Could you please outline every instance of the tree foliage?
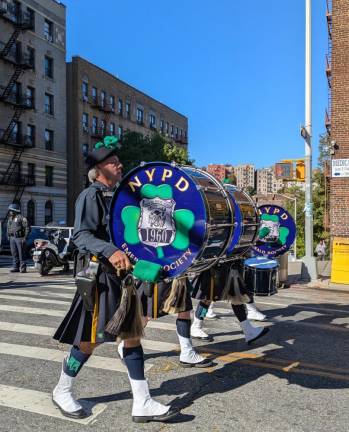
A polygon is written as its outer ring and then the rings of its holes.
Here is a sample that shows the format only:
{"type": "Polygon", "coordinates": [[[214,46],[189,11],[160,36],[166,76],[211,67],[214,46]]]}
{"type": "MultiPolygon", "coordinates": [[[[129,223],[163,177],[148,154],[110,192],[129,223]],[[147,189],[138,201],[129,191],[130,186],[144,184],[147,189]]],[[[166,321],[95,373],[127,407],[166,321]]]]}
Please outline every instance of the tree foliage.
{"type": "Polygon", "coordinates": [[[159,134],[156,134],[152,136],[143,136],[142,134],[135,132],[128,131],[124,133],[121,144],[121,149],[117,152],[123,164],[125,173],[134,168],[140,165],[141,162],[161,161],[166,162],[176,162],[180,164],[191,164],[194,162],[189,159],[186,149],[184,147],[175,145],[159,134]]]}

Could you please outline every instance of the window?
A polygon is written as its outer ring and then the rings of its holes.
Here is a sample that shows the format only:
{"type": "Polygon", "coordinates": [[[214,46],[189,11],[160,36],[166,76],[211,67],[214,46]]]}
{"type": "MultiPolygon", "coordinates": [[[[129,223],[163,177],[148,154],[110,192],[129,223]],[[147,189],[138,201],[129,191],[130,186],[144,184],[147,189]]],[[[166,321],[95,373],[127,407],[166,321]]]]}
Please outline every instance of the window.
{"type": "Polygon", "coordinates": [[[168,135],[169,131],[169,124],[170,123],[166,122],[166,132],[168,135]]]}
{"type": "Polygon", "coordinates": [[[35,185],[35,164],[31,163],[28,163],[28,176],[29,184],[33,186],[35,185]]]}
{"type": "Polygon", "coordinates": [[[96,87],[92,87],[92,99],[93,103],[96,103],[97,101],[97,89],[96,87]]]}
{"type": "Polygon", "coordinates": [[[15,143],[20,143],[21,135],[21,123],[16,121],[15,123],[14,121],[14,126],[11,133],[11,141],[15,143]]]}
{"type": "Polygon", "coordinates": [[[154,114],[150,114],[149,117],[149,125],[151,128],[155,128],[156,124],[156,118],[154,114]]]}
{"type": "Polygon", "coordinates": [[[105,120],[101,120],[101,134],[104,136],[106,132],[106,122],[105,120]]]}
{"type": "Polygon", "coordinates": [[[123,111],[123,103],[122,99],[119,98],[118,103],[118,111],[119,115],[122,115],[123,111]]]}
{"type": "Polygon", "coordinates": [[[45,135],[44,133],[45,143],[45,149],[51,151],[55,150],[54,149],[54,133],[52,130],[46,129],[45,130],[45,135]]]}
{"type": "Polygon", "coordinates": [[[183,133],[182,129],[179,129],[179,135],[181,139],[182,137],[182,131],[183,133]]]}
{"type": "Polygon", "coordinates": [[[111,135],[115,135],[115,123],[110,123],[110,133],[111,135]]]}
{"type": "Polygon", "coordinates": [[[53,187],[53,167],[51,166],[45,166],[45,186],[49,187],[53,187]]]}
{"type": "Polygon", "coordinates": [[[83,113],[82,118],[82,124],[83,130],[84,132],[88,132],[89,124],[89,117],[87,113],[83,113]]]}
{"type": "Polygon", "coordinates": [[[34,71],[35,69],[35,49],[31,47],[27,46],[28,63],[31,67],[34,71]]]}
{"type": "Polygon", "coordinates": [[[44,38],[51,42],[53,42],[53,23],[50,21],[46,19],[45,18],[44,25],[44,38]]]}
{"type": "Polygon", "coordinates": [[[131,107],[130,102],[126,102],[126,116],[129,120],[131,117],[131,107]]]}
{"type": "Polygon", "coordinates": [[[29,200],[27,204],[27,219],[30,226],[36,225],[35,224],[35,203],[33,200],[29,200]]]}
{"type": "Polygon", "coordinates": [[[139,124],[143,124],[144,113],[143,109],[139,108],[137,108],[137,123],[139,124]]]}
{"type": "Polygon", "coordinates": [[[28,124],[27,127],[27,135],[26,140],[28,144],[32,147],[35,147],[35,126],[30,124],[28,124]]]}
{"type": "Polygon", "coordinates": [[[27,8],[27,17],[28,21],[32,27],[32,31],[35,31],[35,11],[32,9],[28,7],[27,8]]]}
{"type": "Polygon", "coordinates": [[[87,157],[89,151],[89,147],[87,143],[83,143],[85,144],[82,144],[82,155],[85,157],[87,157]]]}
{"type": "Polygon", "coordinates": [[[51,201],[46,201],[45,206],[45,225],[46,225],[53,221],[53,206],[51,201]]]}
{"type": "Polygon", "coordinates": [[[175,136],[177,140],[178,138],[178,127],[176,127],[175,130],[175,136]]]}
{"type": "Polygon", "coordinates": [[[92,131],[95,135],[97,133],[98,125],[98,118],[94,116],[92,120],[92,131]]]}
{"type": "Polygon", "coordinates": [[[49,57],[50,56],[45,56],[44,65],[45,73],[45,77],[49,77],[47,78],[53,79],[53,58],[49,57]]]}
{"type": "Polygon", "coordinates": [[[118,128],[118,134],[119,138],[121,138],[123,134],[123,127],[120,125],[118,128]]]}
{"type": "Polygon", "coordinates": [[[12,178],[15,179],[16,182],[20,182],[21,178],[22,170],[22,162],[20,161],[16,161],[14,164],[14,170],[13,168],[12,178]]]}
{"type": "Polygon", "coordinates": [[[26,90],[26,106],[31,108],[35,108],[35,89],[29,86],[28,86],[26,90]]]}
{"type": "Polygon", "coordinates": [[[82,84],[82,92],[83,100],[85,100],[85,102],[88,98],[88,83],[85,81],[83,81],[82,84]]]}
{"type": "Polygon", "coordinates": [[[100,102],[102,107],[105,107],[106,94],[105,91],[101,91],[100,96],[101,98],[100,102]]]}
{"type": "Polygon", "coordinates": [[[171,135],[173,138],[174,132],[174,125],[171,125],[171,135]]]}
{"type": "Polygon", "coordinates": [[[48,115],[53,115],[54,113],[54,99],[53,95],[52,95],[45,93],[45,113],[50,114],[48,115]]]}
{"type": "Polygon", "coordinates": [[[110,96],[109,100],[110,106],[110,107],[114,112],[115,108],[115,98],[114,96],[110,96]]]}
{"type": "Polygon", "coordinates": [[[164,121],[162,120],[160,120],[160,127],[161,133],[164,133],[164,121]]]}

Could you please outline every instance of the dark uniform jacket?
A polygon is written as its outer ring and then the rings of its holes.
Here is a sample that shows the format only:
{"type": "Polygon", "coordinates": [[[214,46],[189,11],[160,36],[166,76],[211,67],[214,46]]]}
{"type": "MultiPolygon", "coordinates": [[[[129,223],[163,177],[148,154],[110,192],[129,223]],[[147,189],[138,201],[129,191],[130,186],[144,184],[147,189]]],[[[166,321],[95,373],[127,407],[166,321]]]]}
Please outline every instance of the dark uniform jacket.
{"type": "Polygon", "coordinates": [[[89,253],[100,258],[108,258],[115,253],[118,249],[110,242],[110,238],[108,225],[109,221],[109,207],[112,191],[100,182],[96,181],[83,191],[82,191],[77,200],[75,208],[75,217],[73,241],[81,254],[89,253]]]}
{"type": "Polygon", "coordinates": [[[9,216],[7,226],[7,235],[10,239],[10,237],[19,238],[24,238],[28,235],[29,231],[29,228],[27,220],[25,217],[18,213],[13,216],[9,216]]]}

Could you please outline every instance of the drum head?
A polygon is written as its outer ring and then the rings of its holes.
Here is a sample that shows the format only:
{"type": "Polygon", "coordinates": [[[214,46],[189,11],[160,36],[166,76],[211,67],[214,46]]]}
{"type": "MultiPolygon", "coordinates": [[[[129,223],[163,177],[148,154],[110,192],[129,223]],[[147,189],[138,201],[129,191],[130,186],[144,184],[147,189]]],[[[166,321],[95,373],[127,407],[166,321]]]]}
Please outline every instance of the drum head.
{"type": "Polygon", "coordinates": [[[251,257],[253,258],[249,258],[244,261],[244,265],[247,267],[255,268],[263,270],[274,269],[278,267],[278,262],[275,260],[262,257],[251,257]]]}
{"type": "Polygon", "coordinates": [[[173,278],[179,276],[186,272],[200,252],[202,248],[206,234],[206,208],[201,194],[192,178],[181,168],[171,164],[160,162],[151,162],[136,168],[127,174],[114,194],[111,205],[110,218],[110,231],[113,243],[120,249],[125,252],[133,263],[140,259],[160,264],[163,268],[163,278],[173,278]]]}
{"type": "Polygon", "coordinates": [[[273,258],[282,255],[288,251],[294,242],[296,237],[296,226],[294,220],[287,210],[279,206],[271,204],[272,205],[263,205],[258,208],[258,212],[260,217],[260,225],[256,245],[252,248],[255,255],[273,258]]]}

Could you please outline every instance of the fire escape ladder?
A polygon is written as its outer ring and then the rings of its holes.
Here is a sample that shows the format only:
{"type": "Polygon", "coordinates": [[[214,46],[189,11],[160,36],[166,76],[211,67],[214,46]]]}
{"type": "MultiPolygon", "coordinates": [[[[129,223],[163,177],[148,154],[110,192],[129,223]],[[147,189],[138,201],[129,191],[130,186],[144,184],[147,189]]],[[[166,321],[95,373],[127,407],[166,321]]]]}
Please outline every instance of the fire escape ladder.
{"type": "Polygon", "coordinates": [[[23,71],[23,69],[20,65],[16,65],[14,72],[11,77],[1,96],[2,101],[3,100],[6,100],[11,93],[18,79],[23,71]]]}
{"type": "Polygon", "coordinates": [[[15,183],[20,183],[20,181],[16,182],[16,180],[21,180],[19,179],[13,179],[13,174],[14,174],[20,160],[21,156],[23,152],[23,147],[20,147],[16,148],[9,165],[8,166],[6,171],[3,175],[1,180],[1,184],[6,185],[12,185],[11,180],[14,180],[15,183]]]}
{"type": "Polygon", "coordinates": [[[16,28],[13,32],[7,43],[5,45],[0,53],[0,54],[2,57],[6,57],[10,52],[16,42],[21,30],[20,28],[16,28]]]}

